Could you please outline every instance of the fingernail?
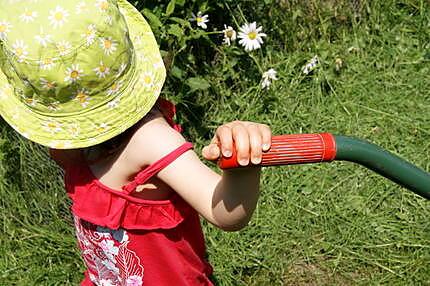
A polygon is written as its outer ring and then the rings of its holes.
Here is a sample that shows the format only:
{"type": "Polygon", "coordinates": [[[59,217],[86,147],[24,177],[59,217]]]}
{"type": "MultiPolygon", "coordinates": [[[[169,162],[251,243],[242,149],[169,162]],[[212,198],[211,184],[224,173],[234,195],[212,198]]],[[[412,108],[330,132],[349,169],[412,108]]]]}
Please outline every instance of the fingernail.
{"type": "Polygon", "coordinates": [[[256,165],[261,163],[261,157],[254,157],[251,159],[252,163],[256,165]]]}
{"type": "Polygon", "coordinates": [[[263,150],[265,151],[269,150],[270,146],[269,144],[263,144],[262,147],[263,150]]]}
{"type": "Polygon", "coordinates": [[[224,156],[227,157],[231,157],[232,156],[232,152],[229,150],[224,150],[223,153],[224,156]]]}
{"type": "Polygon", "coordinates": [[[238,160],[238,163],[242,166],[247,166],[249,163],[250,162],[246,159],[242,159],[238,160]]]}

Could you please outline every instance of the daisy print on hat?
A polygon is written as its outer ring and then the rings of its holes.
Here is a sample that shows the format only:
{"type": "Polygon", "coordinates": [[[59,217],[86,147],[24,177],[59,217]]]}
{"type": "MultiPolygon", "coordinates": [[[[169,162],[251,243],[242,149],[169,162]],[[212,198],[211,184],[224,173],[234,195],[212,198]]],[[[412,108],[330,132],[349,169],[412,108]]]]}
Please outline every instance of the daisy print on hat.
{"type": "Polygon", "coordinates": [[[61,7],[62,6],[56,6],[56,8],[50,11],[49,14],[50,14],[48,18],[51,24],[55,28],[60,28],[66,23],[67,19],[69,16],[69,12],[61,7]]]}
{"type": "Polygon", "coordinates": [[[9,33],[12,26],[9,22],[0,20],[0,40],[4,40],[6,38],[8,31],[9,33]]]}
{"type": "Polygon", "coordinates": [[[64,149],[88,147],[105,141],[117,135],[137,122],[152,108],[158,97],[165,78],[165,70],[156,41],[148,24],[139,12],[125,0],[110,0],[24,1],[20,0],[0,9],[0,83],[2,98],[0,105],[1,116],[19,133],[24,134],[32,141],[50,147],[64,149]],[[138,113],[129,111],[138,108],[142,111],[138,113]]]}

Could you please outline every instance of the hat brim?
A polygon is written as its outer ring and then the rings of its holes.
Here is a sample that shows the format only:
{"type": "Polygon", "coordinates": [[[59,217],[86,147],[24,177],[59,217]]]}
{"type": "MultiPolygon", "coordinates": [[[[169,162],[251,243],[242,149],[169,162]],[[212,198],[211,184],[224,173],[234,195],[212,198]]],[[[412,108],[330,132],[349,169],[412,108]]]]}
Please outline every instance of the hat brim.
{"type": "Polygon", "coordinates": [[[62,116],[51,116],[34,112],[14,94],[14,89],[8,81],[4,73],[0,69],[0,109],[2,117],[19,133],[30,140],[45,146],[58,149],[72,149],[92,146],[113,138],[135,124],[147,114],[154,105],[158,98],[165,80],[166,74],[163,62],[155,39],[150,27],[139,11],[132,5],[124,0],[118,0],[118,6],[126,21],[135,52],[134,63],[134,69],[130,69],[131,79],[121,91],[120,95],[111,102],[106,103],[81,114],[62,116]],[[142,80],[142,74],[151,80],[142,80]]]}

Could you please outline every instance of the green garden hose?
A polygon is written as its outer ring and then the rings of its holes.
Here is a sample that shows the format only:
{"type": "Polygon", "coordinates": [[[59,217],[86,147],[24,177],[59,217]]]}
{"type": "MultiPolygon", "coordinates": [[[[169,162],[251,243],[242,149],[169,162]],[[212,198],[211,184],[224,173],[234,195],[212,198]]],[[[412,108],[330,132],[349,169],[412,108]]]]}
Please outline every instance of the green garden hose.
{"type": "MultiPolygon", "coordinates": [[[[273,136],[271,149],[267,152],[263,153],[261,165],[266,166],[328,162],[335,160],[349,161],[357,163],[381,175],[406,188],[427,199],[430,199],[430,173],[427,172],[376,145],[363,140],[344,136],[333,135],[329,133],[321,133],[319,134],[297,134],[273,136]]],[[[233,156],[228,158],[222,157],[218,163],[221,168],[225,169],[239,167],[235,153],[233,156]]]]}

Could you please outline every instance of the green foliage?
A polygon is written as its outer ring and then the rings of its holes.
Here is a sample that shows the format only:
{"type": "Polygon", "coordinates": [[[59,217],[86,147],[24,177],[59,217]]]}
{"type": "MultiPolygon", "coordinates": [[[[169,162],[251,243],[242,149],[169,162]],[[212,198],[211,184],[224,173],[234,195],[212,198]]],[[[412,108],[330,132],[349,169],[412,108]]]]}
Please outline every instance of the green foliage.
{"type": "MultiPolygon", "coordinates": [[[[150,1],[134,3],[149,21],[162,48],[169,74],[163,94],[178,103],[179,120],[198,151],[208,140],[219,123],[237,119],[269,123],[275,134],[325,131],[367,139],[398,154],[426,170],[430,170],[430,114],[429,41],[430,7],[428,1],[419,0],[385,1],[315,1],[283,0],[247,1],[150,1]],[[236,27],[256,20],[268,35],[261,50],[248,53],[236,44],[229,47],[221,44],[222,36],[219,32],[225,24],[236,27]],[[261,72],[273,67],[278,71],[278,79],[270,90],[261,90],[261,72]],[[207,31],[202,30],[189,20],[198,10],[210,15],[207,31]],[[306,76],[301,69],[315,54],[320,59],[317,68],[306,76]]],[[[428,202],[363,168],[350,164],[337,162],[325,165],[305,165],[263,169],[261,199],[249,227],[238,233],[227,233],[204,224],[209,255],[219,285],[428,285],[430,281],[429,263],[430,259],[430,208],[428,202]]],[[[77,248],[60,173],[47,159],[46,150],[28,142],[17,135],[2,121],[0,125],[0,214],[2,230],[0,234],[0,285],[77,285],[83,268],[77,248]]]]}

